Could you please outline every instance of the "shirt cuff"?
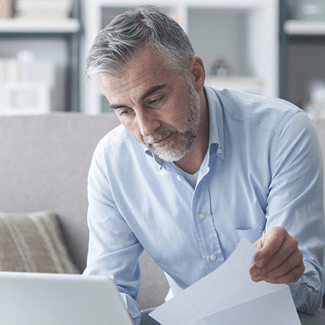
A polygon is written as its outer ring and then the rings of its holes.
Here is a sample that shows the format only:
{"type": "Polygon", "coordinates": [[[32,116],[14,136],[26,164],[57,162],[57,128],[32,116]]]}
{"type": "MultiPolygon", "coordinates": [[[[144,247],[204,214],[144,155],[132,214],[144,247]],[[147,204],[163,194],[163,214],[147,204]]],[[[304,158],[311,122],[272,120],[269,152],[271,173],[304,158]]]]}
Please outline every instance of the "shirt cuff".
{"type": "Polygon", "coordinates": [[[308,314],[312,314],[316,312],[320,308],[322,301],[323,296],[322,283],[323,280],[322,275],[322,270],[315,269],[315,266],[304,260],[305,268],[305,272],[301,278],[295,283],[289,284],[291,292],[296,308],[300,311],[308,314]]]}
{"type": "Polygon", "coordinates": [[[136,325],[139,325],[141,320],[141,314],[140,309],[138,305],[134,299],[130,296],[124,293],[120,293],[122,300],[125,305],[126,309],[128,310],[129,314],[133,320],[134,320],[136,325]]]}

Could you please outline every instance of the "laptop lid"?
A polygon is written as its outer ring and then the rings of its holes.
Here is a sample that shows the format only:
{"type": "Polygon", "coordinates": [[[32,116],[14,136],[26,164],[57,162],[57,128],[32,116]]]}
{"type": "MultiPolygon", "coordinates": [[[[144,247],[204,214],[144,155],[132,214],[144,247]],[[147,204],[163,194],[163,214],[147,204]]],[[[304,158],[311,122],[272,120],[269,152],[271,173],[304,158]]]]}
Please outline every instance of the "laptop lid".
{"type": "Polygon", "coordinates": [[[108,277],[104,276],[86,276],[73,274],[56,274],[34,273],[8,272],[0,272],[0,324],[13,325],[66,325],[70,324],[87,325],[91,324],[98,325],[132,325],[131,319],[123,303],[114,281],[108,277]]]}

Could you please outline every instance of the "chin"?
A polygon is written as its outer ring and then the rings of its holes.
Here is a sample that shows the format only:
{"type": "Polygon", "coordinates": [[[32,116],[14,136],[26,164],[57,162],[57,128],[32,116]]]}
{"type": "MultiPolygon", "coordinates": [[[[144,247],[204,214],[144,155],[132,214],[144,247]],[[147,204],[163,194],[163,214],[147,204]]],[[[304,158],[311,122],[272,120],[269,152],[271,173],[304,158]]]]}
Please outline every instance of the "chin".
{"type": "Polygon", "coordinates": [[[172,162],[176,162],[180,160],[185,157],[186,153],[190,150],[188,149],[184,150],[174,150],[172,151],[170,150],[162,152],[156,150],[152,152],[159,158],[165,161],[172,162]]]}

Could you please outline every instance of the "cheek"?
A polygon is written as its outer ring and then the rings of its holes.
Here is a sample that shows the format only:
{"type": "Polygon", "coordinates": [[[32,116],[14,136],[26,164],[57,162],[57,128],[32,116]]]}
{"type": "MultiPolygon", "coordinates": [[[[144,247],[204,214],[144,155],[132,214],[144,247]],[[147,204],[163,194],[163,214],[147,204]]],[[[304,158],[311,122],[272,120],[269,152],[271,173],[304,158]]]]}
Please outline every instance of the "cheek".
{"type": "Polygon", "coordinates": [[[171,116],[171,122],[181,128],[183,127],[187,120],[189,109],[190,111],[190,102],[186,97],[180,98],[182,97],[176,99],[178,100],[174,102],[173,110],[171,116]]]}
{"type": "Polygon", "coordinates": [[[143,138],[140,131],[139,127],[137,127],[136,123],[128,123],[120,119],[121,122],[125,127],[138,142],[143,143],[143,138]]]}

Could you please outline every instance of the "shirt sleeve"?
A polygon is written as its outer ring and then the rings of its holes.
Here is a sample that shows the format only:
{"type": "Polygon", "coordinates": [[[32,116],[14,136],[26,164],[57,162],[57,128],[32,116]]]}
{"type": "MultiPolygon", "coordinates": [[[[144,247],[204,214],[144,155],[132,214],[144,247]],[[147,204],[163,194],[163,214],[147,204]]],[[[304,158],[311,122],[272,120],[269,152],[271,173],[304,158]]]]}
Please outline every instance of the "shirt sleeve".
{"type": "Polygon", "coordinates": [[[114,280],[121,295],[123,301],[131,317],[138,323],[140,322],[140,310],[136,301],[139,289],[141,276],[139,262],[139,257],[143,251],[142,247],[128,225],[119,212],[114,201],[114,190],[118,192],[118,189],[112,189],[107,175],[107,164],[103,149],[99,146],[95,151],[91,164],[88,177],[88,214],[89,240],[87,264],[84,275],[104,275],[109,276],[114,280]]]}
{"type": "Polygon", "coordinates": [[[322,299],[323,265],[325,241],[324,222],[324,213],[323,172],[322,156],[317,133],[307,115],[302,112],[298,112],[280,126],[278,131],[275,135],[274,144],[270,157],[272,178],[270,183],[266,214],[267,221],[266,230],[274,226],[280,225],[286,228],[290,235],[298,239],[299,247],[303,254],[305,268],[305,272],[298,282],[289,286],[297,309],[307,313],[313,313],[320,307],[322,299]]]}

